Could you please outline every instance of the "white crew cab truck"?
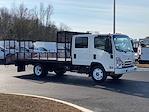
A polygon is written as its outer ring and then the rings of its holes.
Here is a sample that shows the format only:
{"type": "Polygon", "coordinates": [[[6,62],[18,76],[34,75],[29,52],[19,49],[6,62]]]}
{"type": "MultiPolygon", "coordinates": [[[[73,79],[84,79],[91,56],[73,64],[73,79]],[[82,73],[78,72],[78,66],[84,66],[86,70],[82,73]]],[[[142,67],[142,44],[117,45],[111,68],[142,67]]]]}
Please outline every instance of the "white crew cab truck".
{"type": "Polygon", "coordinates": [[[90,74],[88,75],[91,76],[94,81],[98,82],[102,82],[106,80],[107,76],[111,76],[114,79],[119,79],[122,75],[126,73],[136,71],[135,60],[133,49],[131,42],[131,40],[128,36],[120,34],[104,34],[95,35],[91,34],[74,32],[69,32],[65,31],[63,32],[58,32],[57,36],[57,40],[56,42],[57,52],[55,56],[48,55],[51,53],[47,53],[47,58],[42,58],[39,54],[39,58],[33,58],[35,57],[20,59],[16,59],[15,64],[18,68],[18,72],[26,70],[25,69],[25,65],[31,64],[34,65],[34,75],[37,77],[41,77],[45,76],[48,72],[48,71],[52,72],[54,71],[58,77],[62,75],[67,71],[90,74]],[[58,46],[62,44],[64,44],[64,49],[58,46]]]}

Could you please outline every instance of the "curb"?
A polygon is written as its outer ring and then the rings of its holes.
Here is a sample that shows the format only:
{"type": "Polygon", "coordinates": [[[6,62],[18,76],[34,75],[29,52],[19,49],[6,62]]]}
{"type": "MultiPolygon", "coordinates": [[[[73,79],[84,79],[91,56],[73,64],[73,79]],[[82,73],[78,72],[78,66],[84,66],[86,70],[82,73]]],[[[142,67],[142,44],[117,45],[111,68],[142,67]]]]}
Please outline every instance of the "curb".
{"type": "Polygon", "coordinates": [[[78,109],[83,112],[93,112],[93,111],[85,108],[71,103],[57,99],[53,98],[46,97],[42,96],[34,95],[27,94],[13,93],[4,93],[2,94],[14,95],[21,96],[34,97],[48,100],[54,101],[59,103],[63,103],[64,104],[75,108],[78,109]]]}

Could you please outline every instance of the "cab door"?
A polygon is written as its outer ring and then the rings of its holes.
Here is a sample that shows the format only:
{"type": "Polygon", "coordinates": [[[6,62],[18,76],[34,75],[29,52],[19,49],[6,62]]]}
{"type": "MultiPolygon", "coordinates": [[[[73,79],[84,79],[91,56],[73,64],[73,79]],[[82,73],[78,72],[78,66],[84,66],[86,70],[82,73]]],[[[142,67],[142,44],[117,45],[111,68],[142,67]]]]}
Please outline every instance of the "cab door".
{"type": "Polygon", "coordinates": [[[77,36],[73,38],[72,45],[72,64],[75,65],[90,65],[90,51],[89,47],[90,49],[89,38],[88,36],[77,36]]]}
{"type": "Polygon", "coordinates": [[[95,55],[95,59],[94,57],[93,62],[100,63],[105,69],[105,70],[110,72],[114,70],[114,57],[113,53],[112,44],[111,37],[108,35],[99,35],[95,37],[94,40],[94,44],[93,48],[94,47],[92,51],[93,55],[95,55]]]}

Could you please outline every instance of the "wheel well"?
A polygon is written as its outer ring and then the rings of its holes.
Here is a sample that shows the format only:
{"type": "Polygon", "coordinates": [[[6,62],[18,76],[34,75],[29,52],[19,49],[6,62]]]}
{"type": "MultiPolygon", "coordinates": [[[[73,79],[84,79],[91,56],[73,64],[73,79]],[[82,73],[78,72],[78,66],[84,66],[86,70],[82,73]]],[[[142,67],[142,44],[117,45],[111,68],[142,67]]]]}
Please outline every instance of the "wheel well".
{"type": "MultiPolygon", "coordinates": [[[[105,69],[101,63],[93,62],[92,64],[91,62],[90,69],[90,73],[92,69],[92,68],[96,66],[102,67],[105,71],[105,69]]],[[[89,75],[90,77],[90,74],[89,75]]]]}
{"type": "Polygon", "coordinates": [[[91,63],[91,66],[90,67],[92,68],[96,66],[99,66],[104,68],[102,64],[100,63],[95,62],[91,63]]]}

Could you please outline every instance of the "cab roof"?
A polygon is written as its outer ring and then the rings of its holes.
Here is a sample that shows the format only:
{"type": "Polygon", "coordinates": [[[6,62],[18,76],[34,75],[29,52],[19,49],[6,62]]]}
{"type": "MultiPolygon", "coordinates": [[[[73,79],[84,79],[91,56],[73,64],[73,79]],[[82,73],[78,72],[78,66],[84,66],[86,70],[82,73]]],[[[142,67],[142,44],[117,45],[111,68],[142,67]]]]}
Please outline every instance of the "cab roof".
{"type": "Polygon", "coordinates": [[[117,33],[115,34],[82,34],[72,36],[74,37],[90,37],[103,36],[112,36],[110,37],[115,36],[121,35],[126,36],[128,35],[117,33]]]}

